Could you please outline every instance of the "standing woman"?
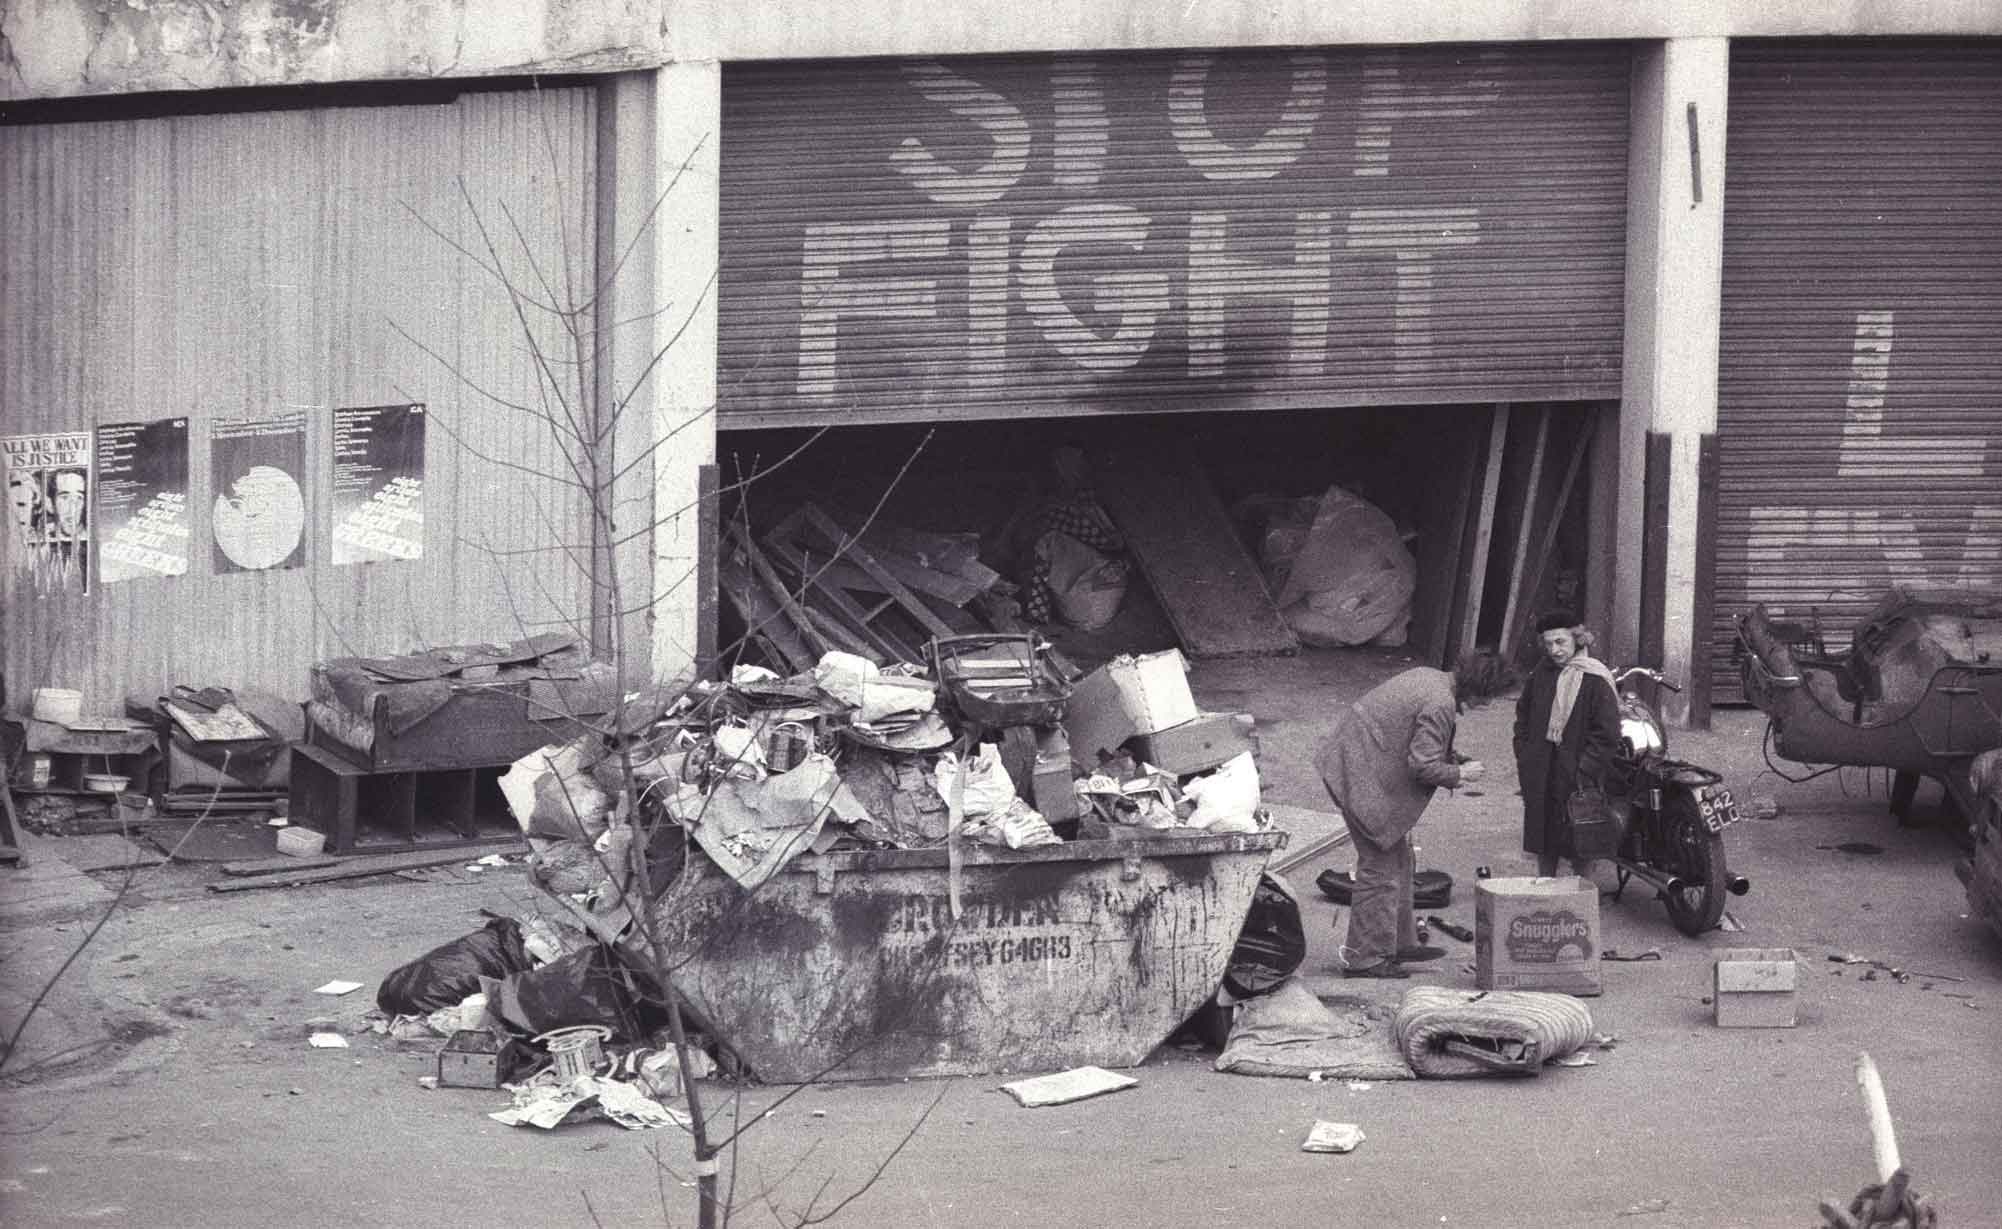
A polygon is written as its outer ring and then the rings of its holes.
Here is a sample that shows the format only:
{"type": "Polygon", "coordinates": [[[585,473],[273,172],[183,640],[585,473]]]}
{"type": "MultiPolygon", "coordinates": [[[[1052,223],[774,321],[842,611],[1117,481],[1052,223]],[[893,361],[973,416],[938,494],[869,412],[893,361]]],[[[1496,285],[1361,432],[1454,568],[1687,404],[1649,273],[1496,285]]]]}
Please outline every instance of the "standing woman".
{"type": "Polygon", "coordinates": [[[1618,700],[1610,668],[1589,654],[1594,638],[1570,611],[1554,610],[1536,620],[1543,657],[1524,685],[1517,704],[1513,742],[1524,808],[1523,850],[1537,855],[1539,875],[1555,875],[1560,857],[1572,859],[1574,869],[1583,870],[1571,853],[1567,801],[1580,784],[1599,784],[1610,765],[1620,737],[1618,700]]]}

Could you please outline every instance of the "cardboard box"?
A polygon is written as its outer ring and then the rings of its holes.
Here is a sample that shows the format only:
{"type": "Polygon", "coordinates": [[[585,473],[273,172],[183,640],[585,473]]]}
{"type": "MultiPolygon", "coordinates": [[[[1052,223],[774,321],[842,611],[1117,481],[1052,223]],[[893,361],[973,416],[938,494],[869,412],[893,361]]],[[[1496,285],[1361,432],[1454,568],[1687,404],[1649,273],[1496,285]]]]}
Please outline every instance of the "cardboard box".
{"type": "Polygon", "coordinates": [[[1797,952],[1789,948],[1744,948],[1722,950],[1715,960],[1713,978],[1713,1007],[1715,1024],[1720,1027],[1793,1027],[1796,1023],[1798,968],[1797,952]]]}
{"type": "Polygon", "coordinates": [[[1501,878],[1476,881],[1476,984],[1482,990],[1531,990],[1595,996],[1601,993],[1600,930],[1597,886],[1576,876],[1548,878],[1501,878]]]}
{"type": "Polygon", "coordinates": [[[1187,681],[1187,664],[1177,649],[1131,657],[1120,655],[1103,668],[1110,673],[1117,687],[1126,711],[1133,721],[1136,733],[1148,734],[1178,726],[1195,719],[1200,715],[1187,681]]]}
{"type": "Polygon", "coordinates": [[[1248,751],[1256,754],[1255,721],[1250,714],[1203,713],[1192,721],[1154,733],[1137,735],[1129,742],[1134,754],[1140,759],[1178,777],[1207,772],[1248,751]]]}
{"type": "Polygon", "coordinates": [[[1120,656],[1076,682],[1066,706],[1064,724],[1074,754],[1082,763],[1095,764],[1100,753],[1114,753],[1136,734],[1149,734],[1184,724],[1200,716],[1187,683],[1186,665],[1176,649],[1138,657],[1120,656]]]}

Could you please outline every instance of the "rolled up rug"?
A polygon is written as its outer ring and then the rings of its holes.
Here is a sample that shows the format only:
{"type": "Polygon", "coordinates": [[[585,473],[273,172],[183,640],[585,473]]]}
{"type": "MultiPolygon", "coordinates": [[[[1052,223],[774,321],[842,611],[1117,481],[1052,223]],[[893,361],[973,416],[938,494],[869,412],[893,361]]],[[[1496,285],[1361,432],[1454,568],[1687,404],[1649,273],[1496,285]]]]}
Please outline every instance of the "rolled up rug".
{"type": "Polygon", "coordinates": [[[1401,1053],[1420,1078],[1539,1074],[1543,1064],[1576,1051],[1592,1038],[1592,1018],[1584,1003],[1570,995],[1525,991],[1479,992],[1418,985],[1406,993],[1392,1027],[1401,1053]]]}

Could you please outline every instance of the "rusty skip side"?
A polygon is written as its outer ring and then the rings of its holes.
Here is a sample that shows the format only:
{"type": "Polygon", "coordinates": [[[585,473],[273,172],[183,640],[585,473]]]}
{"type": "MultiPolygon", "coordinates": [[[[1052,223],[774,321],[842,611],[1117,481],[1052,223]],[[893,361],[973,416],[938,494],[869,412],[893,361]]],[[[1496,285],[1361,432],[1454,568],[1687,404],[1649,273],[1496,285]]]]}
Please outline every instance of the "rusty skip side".
{"type": "Polygon", "coordinates": [[[960,918],[951,917],[944,849],[847,852],[801,858],[750,895],[710,865],[698,864],[657,903],[652,917],[669,951],[679,954],[673,981],[695,1014],[762,1079],[779,1082],[1059,1070],[1084,1065],[1135,1066],[1218,987],[1267,858],[1287,837],[1274,833],[1083,842],[1019,851],[979,847],[966,851],[960,918]]]}

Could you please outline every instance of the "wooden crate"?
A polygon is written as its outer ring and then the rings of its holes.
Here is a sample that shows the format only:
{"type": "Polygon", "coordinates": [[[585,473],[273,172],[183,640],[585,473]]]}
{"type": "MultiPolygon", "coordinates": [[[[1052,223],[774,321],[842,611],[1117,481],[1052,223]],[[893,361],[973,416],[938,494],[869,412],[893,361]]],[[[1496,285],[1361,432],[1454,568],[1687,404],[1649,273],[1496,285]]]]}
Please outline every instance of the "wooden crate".
{"type": "Polygon", "coordinates": [[[484,765],[417,771],[374,772],[317,746],[295,745],[290,779],[289,816],[292,822],[326,833],[329,853],[378,852],[477,840],[484,835],[517,831],[496,783],[507,764],[484,765]]]}

